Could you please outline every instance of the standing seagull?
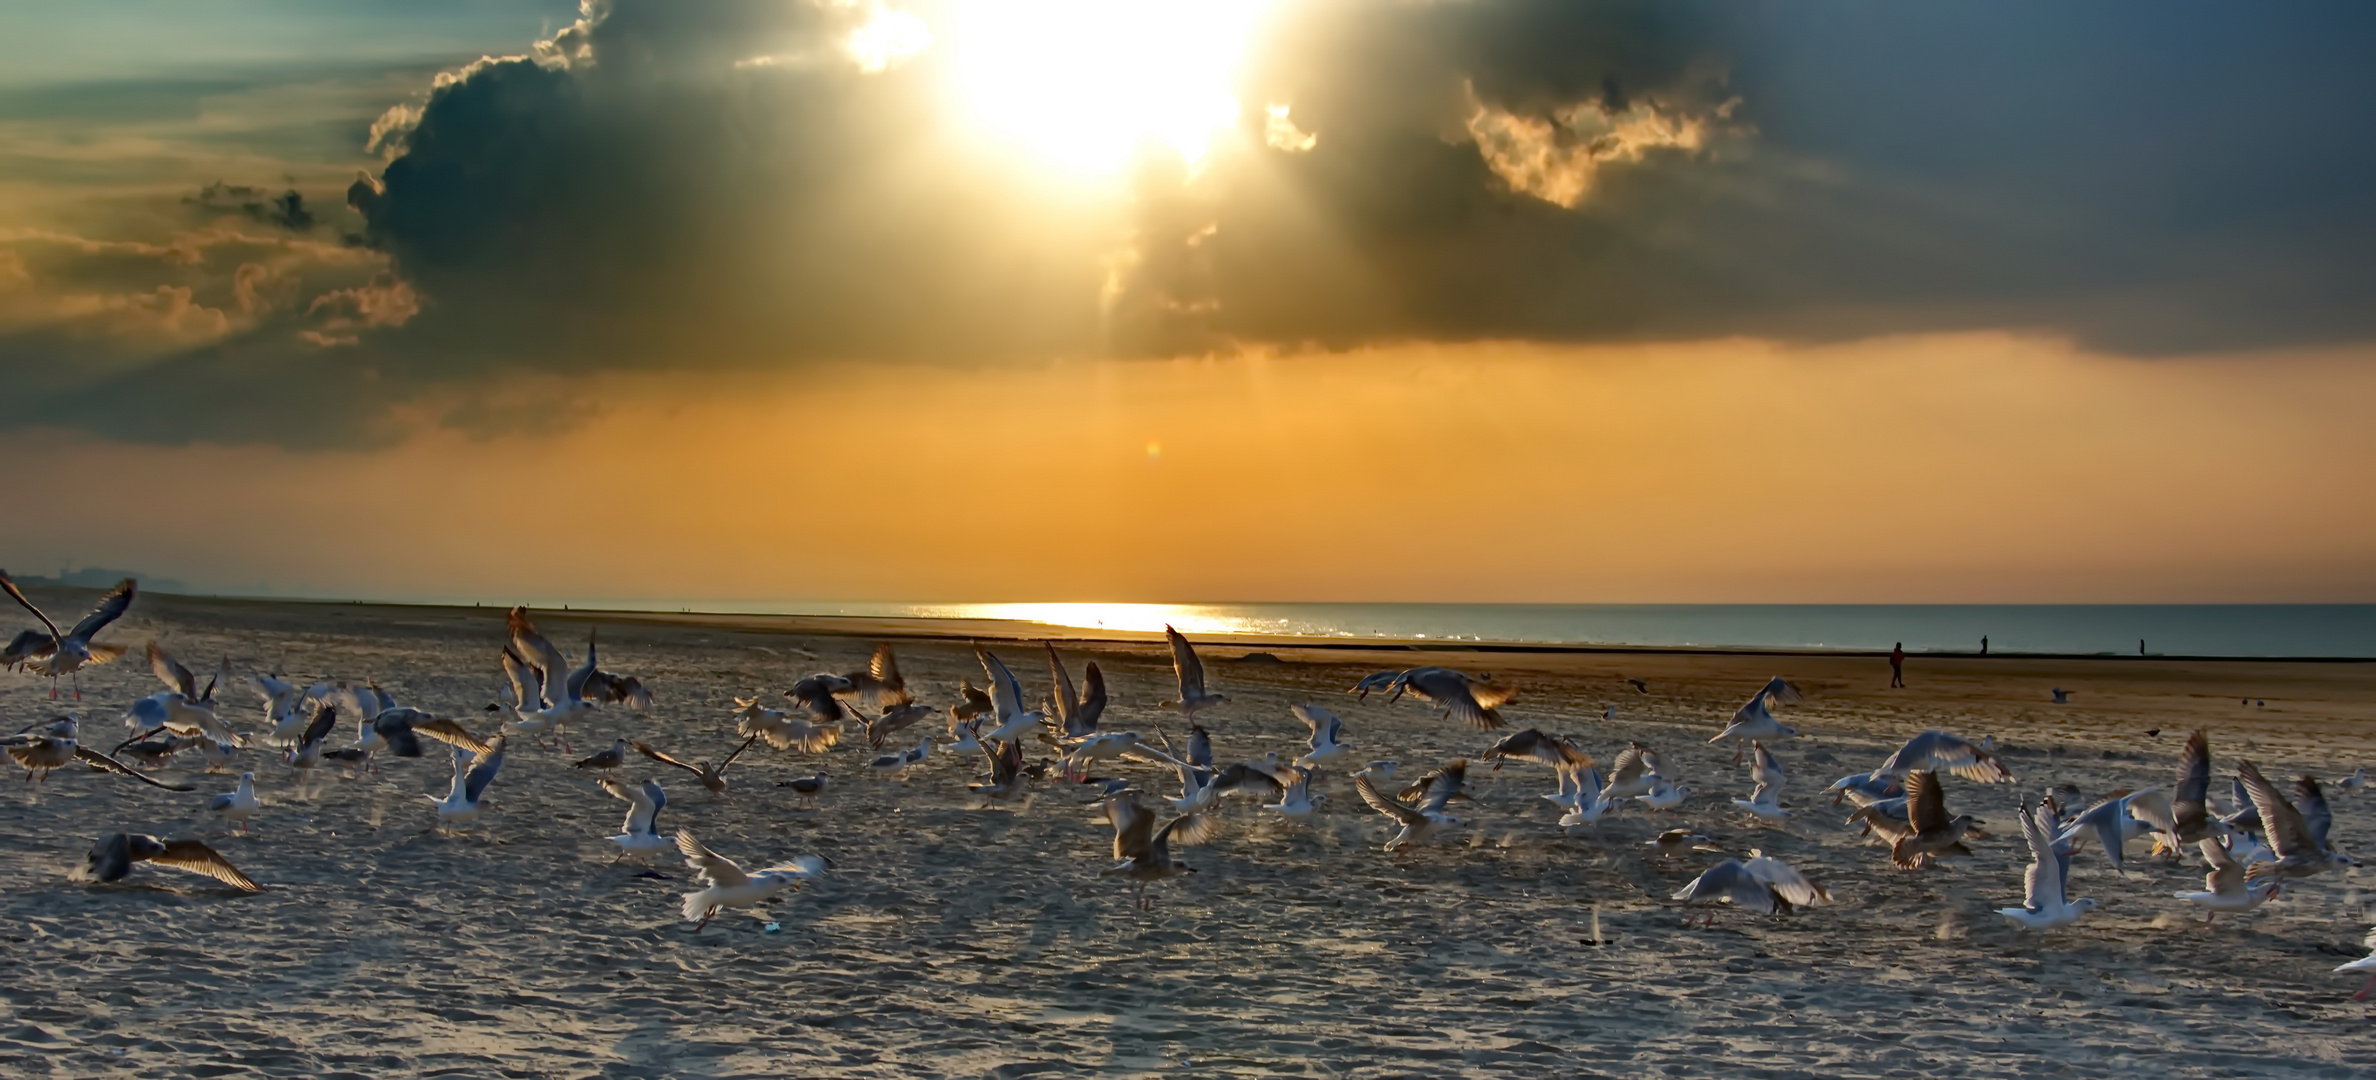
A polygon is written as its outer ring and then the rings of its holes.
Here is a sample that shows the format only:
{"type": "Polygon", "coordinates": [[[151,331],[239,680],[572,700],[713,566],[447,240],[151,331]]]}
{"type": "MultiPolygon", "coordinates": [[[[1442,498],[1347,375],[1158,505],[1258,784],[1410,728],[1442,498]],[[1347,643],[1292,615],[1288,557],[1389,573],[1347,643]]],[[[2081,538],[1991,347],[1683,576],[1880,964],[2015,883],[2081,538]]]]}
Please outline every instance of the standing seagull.
{"type": "Polygon", "coordinates": [[[439,819],[438,832],[450,835],[453,828],[477,818],[483,806],[483,793],[500,770],[505,752],[505,738],[499,737],[492,742],[488,751],[475,756],[457,747],[453,750],[454,776],[449,793],[443,798],[425,794],[424,798],[436,805],[439,819]]]}
{"type": "Polygon", "coordinates": [[[596,753],[574,763],[572,768],[605,772],[613,772],[625,764],[628,747],[628,742],[623,737],[614,740],[614,746],[596,753]]]}
{"type": "Polygon", "coordinates": [[[1738,764],[1747,742],[1754,739],[1780,739],[1796,737],[1799,733],[1796,729],[1779,722],[1770,710],[1776,704],[1794,704],[1801,700],[1800,692],[1793,684],[1776,675],[1735,712],[1727,726],[1709,741],[1712,745],[1728,739],[1738,740],[1733,764],[1738,764]]]}
{"type": "Polygon", "coordinates": [[[90,851],[80,877],[101,882],[124,881],[135,862],[147,862],[210,876],[245,892],[260,892],[264,889],[204,842],[192,839],[168,841],[144,834],[113,833],[100,838],[90,851]]]}
{"type": "Polygon", "coordinates": [[[1115,831],[1112,853],[1119,864],[1101,872],[1100,876],[1125,876],[1134,883],[1134,902],[1139,911],[1151,910],[1152,904],[1146,893],[1147,884],[1196,871],[1170,857],[1170,839],[1185,818],[1176,818],[1157,829],[1153,815],[1126,793],[1105,800],[1106,814],[1115,831]]]}
{"type": "Polygon", "coordinates": [[[58,697],[56,681],[60,675],[74,676],[74,696],[80,700],[78,672],[83,666],[110,662],[123,654],[123,646],[93,645],[91,637],[124,614],[136,595],[136,584],[132,578],[125,578],[101,598],[93,610],[76,623],[71,631],[61,632],[55,623],[23,593],[4,571],[0,571],[0,590],[4,590],[43,624],[48,633],[29,630],[19,633],[0,654],[0,668],[24,667],[52,678],[51,699],[58,697]]]}
{"type": "Polygon", "coordinates": [[[249,820],[261,806],[254,792],[254,773],[248,772],[241,776],[235,791],[215,797],[208,802],[208,811],[236,824],[238,831],[245,835],[249,830],[249,820]]]}
{"type": "Polygon", "coordinates": [[[2353,858],[2331,847],[2327,838],[2332,816],[2318,783],[2306,775],[2297,782],[2296,794],[2300,801],[2299,809],[2277,792],[2252,762],[2240,762],[2238,775],[2259,814],[2265,836],[2277,857],[2276,861],[2257,864],[2248,869],[2248,877],[2255,882],[2270,877],[2297,877],[2314,875],[2333,868],[2359,865],[2353,858]]]}
{"type": "Polygon", "coordinates": [[[666,795],[657,781],[647,780],[639,787],[631,787],[614,778],[606,777],[600,781],[601,788],[612,796],[631,804],[620,834],[606,838],[620,847],[620,852],[614,862],[631,857],[640,863],[648,862],[651,856],[668,850],[676,845],[673,837],[661,836],[656,829],[657,816],[667,805],[666,795]]]}
{"type": "MultiPolygon", "coordinates": [[[[2024,807],[2019,810],[2024,834],[2032,856],[2025,878],[2025,900],[2023,906],[1996,909],[2025,930],[2045,931],[2073,924],[2086,912],[2095,908],[2098,902],[2090,898],[2069,899],[2067,895],[2068,858],[2057,849],[2050,818],[2054,811],[2042,802],[2036,808],[2024,807]]],[[[1910,785],[1918,778],[1933,778],[1929,773],[1919,773],[1909,780],[1910,785]]]]}
{"type": "Polygon", "coordinates": [[[1165,633],[1172,652],[1179,699],[1161,702],[1159,707],[1180,710],[1193,722],[1196,711],[1226,702],[1226,696],[1218,693],[1209,693],[1206,688],[1203,666],[1190,643],[1172,625],[1166,624],[1165,633]]]}
{"type": "Polygon", "coordinates": [[[697,892],[683,894],[682,914],[685,919],[698,919],[695,930],[703,929],[718,912],[729,907],[753,907],[767,902],[787,888],[796,890],[821,876],[827,863],[818,855],[799,856],[791,862],[745,874],[737,864],[703,846],[690,831],[680,830],[676,835],[676,845],[703,888],[697,892]]]}

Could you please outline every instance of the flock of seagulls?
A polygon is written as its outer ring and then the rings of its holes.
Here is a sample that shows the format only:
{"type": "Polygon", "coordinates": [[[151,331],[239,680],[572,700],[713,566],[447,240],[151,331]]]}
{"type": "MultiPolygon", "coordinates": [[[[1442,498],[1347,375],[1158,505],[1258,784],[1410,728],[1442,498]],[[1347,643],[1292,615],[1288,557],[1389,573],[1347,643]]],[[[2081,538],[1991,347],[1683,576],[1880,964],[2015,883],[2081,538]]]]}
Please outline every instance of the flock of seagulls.
{"type": "MultiPolygon", "coordinates": [[[[726,720],[739,743],[718,762],[678,758],[641,739],[622,738],[571,764],[626,808],[613,859],[646,867],[672,850],[693,873],[679,909],[698,929],[729,908],[758,914],[782,895],[817,881],[830,864],[813,853],[748,872],[686,831],[660,827],[670,799],[659,779],[623,776],[643,760],[679,771],[717,798],[733,798],[729,769],[755,745],[815,758],[863,738],[869,772],[897,780],[928,762],[937,747],[979,758],[983,774],[965,788],[987,810],[1056,784],[1083,793],[1112,832],[1111,864],[1098,873],[1128,883],[1134,908],[1152,909],[1151,885],[1197,872],[1178,853],[1221,837],[1234,801],[1294,824],[1308,821],[1326,804],[1325,781],[1339,775],[1386,827],[1381,850],[1403,856],[1462,828],[1470,769],[1530,762],[1551,769],[1561,828],[1595,830],[1621,812],[1674,813],[1694,796],[1654,747],[1636,741],[1618,749],[1607,772],[1576,739],[1528,727],[1398,785],[1399,761],[1354,762],[1345,720],[1316,702],[1291,706],[1309,736],[1301,749],[1221,763],[1201,716],[1226,705],[1188,639],[1167,626],[1176,695],[1159,704],[1186,722],[1185,736],[1108,728],[1109,683],[1094,661],[1075,679],[1052,643],[1045,644],[1048,695],[1035,701],[1004,659],[977,646],[982,685],[965,680],[946,709],[920,702],[887,644],[861,670],[803,676],[772,706],[756,695],[737,699],[726,720]],[[1105,776],[1129,763],[1153,772],[1105,776]]],[[[2250,761],[2237,762],[2229,809],[2212,803],[2210,740],[2199,730],[2186,740],[2172,788],[2116,792],[2072,814],[2051,789],[2014,809],[2029,857],[2019,904],[1997,910],[2023,932],[2047,932],[2078,923],[2099,901],[2071,895],[2070,865],[2091,845],[2123,876],[2130,842],[2150,837],[2155,858],[2201,857],[2205,887],[2172,894],[2212,918],[2255,909],[2301,880],[2358,864],[2329,839],[2332,816],[2321,783],[2305,775],[2283,792],[2250,761]]],[[[263,705],[261,743],[278,748],[280,763],[298,776],[379,769],[379,758],[424,758],[438,744],[453,770],[426,831],[450,836],[480,819],[516,736],[568,750],[570,731],[611,706],[648,714],[652,698],[640,679],[603,670],[595,633],[575,661],[536,630],[525,609],[513,608],[496,658],[511,697],[485,706],[499,730],[476,734],[457,719],[399,703],[374,683],[299,686],[274,673],[247,678],[263,705]],[[337,745],[346,718],[355,741],[337,745]]],[[[252,741],[226,721],[218,692],[232,676],[228,660],[203,683],[156,641],[145,653],[163,688],[124,711],[129,738],[109,752],[82,744],[82,721],[72,711],[0,739],[0,746],[34,784],[73,764],[183,793],[196,788],[147,775],[176,754],[197,751],[211,773],[227,773],[252,741]]],[[[1947,777],[1983,785],[2015,782],[1989,743],[1934,729],[1916,735],[1869,770],[1846,775],[1825,788],[1901,874],[1919,874],[1987,838],[1980,818],[1949,811],[1947,777]]],[[[1723,905],[1770,917],[1833,902],[1831,888],[1759,849],[1731,853],[1688,828],[1665,827],[1647,844],[1662,860],[1721,855],[1671,897],[1686,907],[1723,905]]],[[[1776,745],[1800,735],[1777,712],[1804,699],[1796,685],[1776,677],[1740,705],[1708,739],[1747,759],[1748,794],[1728,800],[1750,823],[1780,828],[1794,818],[1776,745]]],[[[1444,719],[1481,732],[1502,729],[1517,688],[1443,666],[1370,673],[1347,692],[1418,701],[1444,719]]],[[[54,681],[126,651],[91,640],[128,610],[136,591],[127,580],[70,630],[62,631],[0,573],[0,585],[43,624],[10,643],[6,661],[54,681]]],[[[201,840],[112,832],[96,841],[79,875],[100,882],[124,881],[137,863],[199,873],[246,892],[264,888],[201,840]]],[[[252,769],[203,806],[226,829],[248,834],[263,814],[252,769]]],[[[834,781],[823,768],[777,784],[812,809],[834,781]]],[[[2376,972],[2376,954],[2338,969],[2376,972]]]]}

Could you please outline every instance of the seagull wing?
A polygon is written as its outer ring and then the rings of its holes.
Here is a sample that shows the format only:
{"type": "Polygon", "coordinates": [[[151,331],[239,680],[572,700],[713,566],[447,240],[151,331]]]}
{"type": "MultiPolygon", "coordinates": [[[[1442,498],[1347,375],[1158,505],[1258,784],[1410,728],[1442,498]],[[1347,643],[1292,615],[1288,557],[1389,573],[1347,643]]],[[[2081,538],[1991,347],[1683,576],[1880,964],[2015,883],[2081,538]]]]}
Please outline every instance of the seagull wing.
{"type": "Polygon", "coordinates": [[[870,660],[868,670],[869,683],[863,696],[873,706],[883,708],[911,703],[914,697],[905,690],[904,679],[898,668],[893,648],[889,643],[877,644],[870,660]]]}
{"type": "Polygon", "coordinates": [[[1927,771],[1918,771],[1908,775],[1905,782],[1908,795],[1909,823],[1917,833],[1946,829],[1950,821],[1943,805],[1943,790],[1935,773],[1927,771]]]}
{"type": "Polygon", "coordinates": [[[2245,869],[2217,839],[2205,838],[2197,844],[2210,871],[2205,875],[2205,890],[2214,893],[2226,893],[2243,890],[2246,879],[2245,869]]]}
{"type": "Polygon", "coordinates": [[[562,695],[568,664],[567,660],[551,642],[538,632],[530,621],[525,607],[515,607],[507,614],[507,626],[510,632],[512,645],[519,655],[538,670],[543,680],[541,696],[548,704],[557,705],[566,700],[562,695]]]}
{"type": "Polygon", "coordinates": [[[1107,800],[1105,804],[1108,819],[1116,832],[1112,850],[1115,860],[1145,858],[1151,852],[1154,823],[1153,815],[1128,795],[1107,800]]]}
{"type": "Polygon", "coordinates": [[[1182,701],[1204,695],[1206,690],[1204,673],[1201,661],[1186,638],[1167,623],[1165,632],[1173,657],[1176,678],[1182,701]]]}
{"type": "Polygon", "coordinates": [[[122,616],[132,603],[137,589],[134,579],[125,578],[103,596],[97,605],[66,634],[65,638],[89,642],[92,636],[122,616]]]}
{"type": "Polygon", "coordinates": [[[2020,812],[2023,830],[2032,858],[2025,876],[2025,906],[2037,911],[2060,910],[2064,905],[2064,884],[2061,865],[2052,840],[2038,811],[2024,807],[2020,812]]]}
{"type": "Polygon", "coordinates": [[[413,732],[450,745],[464,748],[476,754],[489,752],[490,745],[471,733],[459,723],[451,719],[431,716],[425,719],[415,719],[410,722],[410,728],[413,732]]]}
{"type": "Polygon", "coordinates": [[[56,641],[64,636],[53,621],[37,606],[32,603],[4,571],[0,571],[0,590],[5,590],[7,594],[37,618],[48,629],[53,648],[56,641]]]}
{"type": "Polygon", "coordinates": [[[1055,688],[1055,720],[1067,736],[1077,736],[1088,732],[1073,730],[1079,702],[1072,682],[1051,642],[1044,642],[1052,681],[1055,688]]]}
{"type": "Polygon", "coordinates": [[[732,861],[708,849],[688,830],[680,830],[676,835],[677,846],[692,870],[707,883],[726,888],[747,884],[750,878],[732,861]]]}
{"type": "Polygon", "coordinates": [[[1688,903],[1725,899],[1746,910],[1769,914],[1786,909],[1787,905],[1774,888],[1757,878],[1739,860],[1727,859],[1708,869],[1671,897],[1688,903]]]}
{"type": "Polygon", "coordinates": [[[199,697],[193,673],[152,639],[146,646],[146,654],[152,672],[168,689],[182,694],[186,700],[196,701],[199,697]]]}
{"type": "Polygon", "coordinates": [[[502,666],[513,690],[515,700],[521,710],[534,711],[544,706],[541,670],[524,658],[512,647],[507,645],[502,652],[502,666]]]}
{"type": "Polygon", "coordinates": [[[2317,851],[2301,813],[2270,784],[2252,762],[2239,762],[2238,775],[2261,819],[2264,833],[2270,845],[2281,858],[2317,851]]]}
{"type": "Polygon", "coordinates": [[[991,684],[989,691],[1001,725],[1026,711],[1019,682],[1003,662],[992,653],[977,649],[976,654],[991,684]]]}
{"type": "Polygon", "coordinates": [[[2320,850],[2326,850],[2328,845],[2327,837],[2332,821],[2331,811],[2320,786],[2314,778],[2305,775],[2296,782],[2296,800],[2309,836],[2317,845],[2320,850]]]}
{"type": "Polygon", "coordinates": [[[605,777],[599,783],[602,789],[614,797],[629,803],[630,807],[621,831],[631,835],[651,832],[658,809],[649,792],[658,786],[647,782],[647,786],[633,787],[613,778],[605,777]]]}
{"type": "Polygon", "coordinates": [[[203,842],[195,839],[164,841],[163,853],[151,856],[147,861],[186,871],[207,875],[246,892],[261,892],[264,888],[233,866],[226,858],[203,842]]]}
{"type": "Polygon", "coordinates": [[[588,685],[598,668],[598,654],[595,631],[590,629],[588,650],[585,662],[570,671],[562,687],[563,697],[560,701],[573,702],[587,698],[588,685]]]}
{"type": "Polygon", "coordinates": [[[1755,747],[1752,774],[1754,783],[1761,787],[1769,786],[1778,789],[1785,783],[1786,778],[1775,757],[1769,749],[1761,743],[1755,747]]]}
{"type": "Polygon", "coordinates": [[[1091,661],[1086,665],[1084,681],[1084,695],[1076,714],[1078,724],[1086,730],[1094,731],[1107,705],[1108,698],[1105,680],[1097,662],[1091,661]]]}
{"type": "Polygon", "coordinates": [[[2181,812],[2191,804],[2199,814],[2207,802],[2211,767],[2210,753],[2206,733],[2198,729],[2191,734],[2182,752],[2177,783],[2174,792],[2173,801],[2181,812]]]}
{"type": "Polygon", "coordinates": [[[481,795],[500,770],[505,754],[505,739],[499,737],[490,744],[488,751],[479,754],[463,778],[465,799],[472,803],[480,802],[481,795]]]}
{"type": "Polygon", "coordinates": [[[1386,797],[1376,789],[1367,776],[1355,776],[1356,791],[1372,809],[1406,826],[1415,825],[1427,821],[1427,815],[1416,808],[1386,797]]]}
{"type": "Polygon", "coordinates": [[[56,646],[56,638],[42,631],[28,629],[18,633],[0,653],[0,669],[8,669],[53,653],[56,646]]]}
{"type": "MultiPolygon", "coordinates": [[[[702,771],[696,766],[676,758],[656,749],[644,741],[636,740],[630,744],[639,753],[654,761],[682,769],[700,776],[702,771]]],[[[607,790],[618,781],[606,778],[602,782],[607,790]]]]}
{"type": "Polygon", "coordinates": [[[1829,902],[1832,898],[1828,890],[1779,860],[1759,854],[1742,864],[1745,870],[1758,881],[1768,886],[1794,906],[1805,907],[1829,902]]]}
{"type": "Polygon", "coordinates": [[[195,786],[162,782],[94,748],[76,745],[75,756],[97,770],[116,773],[134,778],[146,783],[166,790],[186,792],[196,790],[195,786]]]}

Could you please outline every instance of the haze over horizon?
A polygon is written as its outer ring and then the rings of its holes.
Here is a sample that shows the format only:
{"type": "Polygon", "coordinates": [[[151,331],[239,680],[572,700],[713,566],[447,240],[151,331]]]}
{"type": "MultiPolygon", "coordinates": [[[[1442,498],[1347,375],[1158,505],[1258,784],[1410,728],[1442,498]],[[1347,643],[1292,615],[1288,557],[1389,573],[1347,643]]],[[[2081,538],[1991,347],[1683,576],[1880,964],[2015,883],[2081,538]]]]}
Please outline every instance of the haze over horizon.
{"type": "Polygon", "coordinates": [[[846,600],[1640,602],[2376,602],[2376,270],[2376,153],[2356,137],[2376,116],[2366,8],[2195,3],[1846,5],[1536,2],[747,0],[84,4],[31,0],[0,13],[0,430],[24,510],[0,517],[0,567],[132,566],[212,592],[266,585],[324,595],[846,600]]]}

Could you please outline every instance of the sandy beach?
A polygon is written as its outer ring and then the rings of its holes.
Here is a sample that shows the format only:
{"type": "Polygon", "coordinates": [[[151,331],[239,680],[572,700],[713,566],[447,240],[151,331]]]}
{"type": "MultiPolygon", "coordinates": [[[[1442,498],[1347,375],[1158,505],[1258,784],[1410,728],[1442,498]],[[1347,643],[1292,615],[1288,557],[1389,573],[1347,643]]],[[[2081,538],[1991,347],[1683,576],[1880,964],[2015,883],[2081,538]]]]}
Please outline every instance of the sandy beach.
{"type": "MultiPolygon", "coordinates": [[[[2125,877],[2090,849],[2073,864],[2072,889],[2104,905],[2071,929],[2024,936],[1991,909],[2019,903],[2025,862],[2013,804],[2055,786],[2088,801],[2116,789],[2169,784],[2187,731],[2210,732],[2218,803],[2240,757],[2276,776],[2340,777],[2376,757],[2376,664],[1914,658],[1898,691],[1881,660],[1819,655],[1302,649],[1270,643],[1206,642],[1210,682],[1231,699],[1205,719],[1222,761],[1302,750],[1290,703],[1321,703],[1343,715],[1354,760],[1398,759],[1409,773],[1492,742],[1411,702],[1356,701],[1343,691],[1366,672],[1438,661],[1521,687],[1509,721],[1571,736],[1607,765],[1628,739],[1654,744],[1696,793],[1672,814],[1626,809],[1595,830],[1557,828],[1548,770],[1528,762],[1473,770],[1468,828],[1406,855],[1380,852],[1387,825],[1336,775],[1308,826],[1238,804],[1217,842],[1176,852],[1199,872],[1157,886],[1143,915],[1105,869],[1112,834],[1081,791],[1050,783],[1009,809],[980,810],[964,790],[983,762],[938,751],[903,780],[868,774],[863,739],[816,757],[756,747],[731,767],[729,799],[637,758],[622,775],[659,778],[671,795],[661,829],[688,828],[746,868],[818,852],[834,863],[822,882],[769,908],[781,931],[733,911],[698,933],[678,915],[682,860],[657,860],[664,882],[609,862],[623,808],[561,754],[515,738],[488,812],[459,838],[424,835],[451,771],[439,753],[300,792],[272,750],[244,750],[265,804],[248,837],[201,818],[204,798],[232,787],[186,754],[157,774],[200,785],[182,795],[79,769],[5,787],[11,843],[0,854],[0,1074],[29,1076],[602,1077],[1213,1075],[1392,1076],[2365,1076],[2376,1032],[2336,964],[2365,954],[2364,871],[2324,875],[2213,927],[2171,892],[2202,887],[2202,868],[2151,861],[2135,843],[2125,877]],[[1907,875],[1843,821],[1820,789],[1930,726],[1996,739],[2018,784],[1948,783],[1948,806],[1989,821],[1975,857],[1907,875]],[[1659,859],[1643,841],[1680,824],[1737,853],[1760,847],[1823,881],[1837,903],[1777,918],[1727,911],[1697,930],[1668,896],[1718,855],[1659,859]],[[1711,736],[1734,707],[1773,674],[1807,691],[1786,719],[1806,735],[1778,746],[1791,822],[1765,828],[1731,805],[1750,785],[1711,736]],[[94,836],[115,829],[205,837],[269,891],[241,896],[200,877],[143,867],[123,886],[69,880],[94,836]],[[823,768],[833,780],[815,810],[797,809],[783,781],[823,768]]],[[[1037,638],[1083,636],[1004,624],[537,613],[540,628],[569,650],[599,621],[606,667],[642,676],[658,698],[653,718],[608,708],[574,735],[579,756],[627,736],[691,759],[731,751],[733,698],[777,695],[801,675],[861,668],[877,640],[890,640],[922,701],[950,705],[959,678],[982,679],[967,640],[999,650],[1036,698],[1048,685],[1037,638]]],[[[83,677],[86,741],[112,746],[123,707],[158,688],[136,653],[153,636],[196,669],[278,670],[299,681],[375,679],[398,699],[485,729],[500,683],[503,610],[215,601],[147,595],[104,637],[136,651],[83,677]]],[[[1106,729],[1181,732],[1159,641],[1065,641],[1068,663],[1099,662],[1113,691],[1106,729]]],[[[2339,846],[2376,853],[2376,795],[2331,790],[2339,846]]],[[[47,680],[0,674],[0,717],[12,731],[50,715],[47,680]]],[[[222,714],[243,732],[264,734],[255,695],[236,685],[222,714]]],[[[1136,763],[1109,770],[1168,797],[1167,772],[1136,763]]]]}

